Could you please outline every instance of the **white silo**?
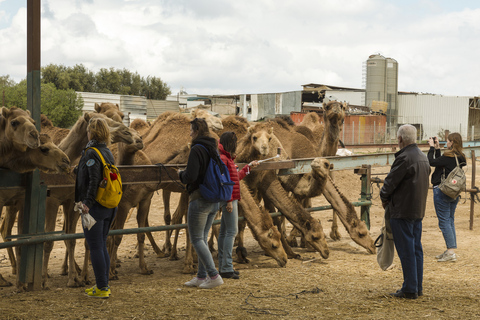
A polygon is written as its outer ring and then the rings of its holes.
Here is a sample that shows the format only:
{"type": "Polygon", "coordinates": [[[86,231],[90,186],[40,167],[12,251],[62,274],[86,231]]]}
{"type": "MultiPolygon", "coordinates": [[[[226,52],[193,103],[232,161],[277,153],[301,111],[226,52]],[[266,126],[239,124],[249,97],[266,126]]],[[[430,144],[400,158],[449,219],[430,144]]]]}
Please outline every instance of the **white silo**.
{"type": "Polygon", "coordinates": [[[386,102],[388,103],[387,112],[387,131],[392,137],[396,132],[398,112],[397,105],[398,83],[398,64],[396,60],[390,58],[386,58],[378,53],[370,56],[366,63],[366,89],[365,106],[372,107],[372,101],[386,102]]]}

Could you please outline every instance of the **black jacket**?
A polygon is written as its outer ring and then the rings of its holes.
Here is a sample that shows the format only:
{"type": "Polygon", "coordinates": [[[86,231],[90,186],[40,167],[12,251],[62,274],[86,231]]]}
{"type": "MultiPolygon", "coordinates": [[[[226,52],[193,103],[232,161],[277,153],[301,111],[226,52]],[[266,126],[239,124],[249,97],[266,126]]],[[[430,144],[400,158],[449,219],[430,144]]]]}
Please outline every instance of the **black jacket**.
{"type": "Polygon", "coordinates": [[[203,182],[210,159],[212,156],[219,163],[220,160],[217,149],[217,143],[214,138],[202,136],[193,141],[188,160],[186,169],[178,174],[181,182],[187,185],[187,190],[189,194],[198,189],[200,184],[203,182]],[[198,143],[206,147],[199,146],[198,143]]]}
{"type": "Polygon", "coordinates": [[[390,214],[390,218],[407,219],[412,220],[423,219],[425,212],[429,183],[430,166],[427,158],[415,143],[403,148],[395,154],[395,160],[391,167],[391,170],[385,179],[384,184],[380,192],[381,202],[389,202],[388,205],[390,214]]]}
{"type": "MultiPolygon", "coordinates": [[[[442,157],[440,149],[435,149],[434,147],[430,147],[427,155],[430,165],[431,166],[436,167],[432,175],[431,180],[432,185],[435,186],[439,185],[441,183],[441,179],[443,172],[446,178],[450,172],[457,166],[456,162],[455,157],[443,156],[442,157]]],[[[466,159],[462,156],[457,156],[460,167],[466,166],[466,159]]]]}
{"type": "MultiPolygon", "coordinates": [[[[82,155],[78,165],[75,169],[76,176],[75,191],[75,201],[77,202],[82,201],[88,208],[92,208],[93,205],[97,203],[99,205],[95,200],[97,189],[101,180],[103,179],[103,165],[99,156],[95,150],[91,149],[85,151],[86,147],[82,152],[82,155]]],[[[114,158],[111,152],[103,142],[92,146],[99,150],[107,163],[114,164],[114,158]]]]}

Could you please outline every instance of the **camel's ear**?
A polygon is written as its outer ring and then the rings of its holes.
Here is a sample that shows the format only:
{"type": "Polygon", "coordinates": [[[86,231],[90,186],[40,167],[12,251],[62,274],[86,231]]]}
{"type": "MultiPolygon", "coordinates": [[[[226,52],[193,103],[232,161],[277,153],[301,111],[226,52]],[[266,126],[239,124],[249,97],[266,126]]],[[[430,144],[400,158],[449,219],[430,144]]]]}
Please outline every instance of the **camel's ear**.
{"type": "Polygon", "coordinates": [[[274,232],[272,228],[270,228],[268,232],[268,235],[267,235],[270,239],[273,235],[273,231],[274,232]]]}
{"type": "Polygon", "coordinates": [[[267,134],[273,134],[273,127],[270,127],[267,132],[269,133],[267,134]]]}
{"type": "Polygon", "coordinates": [[[191,109],[191,113],[190,111],[192,117],[195,118],[196,118],[197,111],[196,113],[196,111],[198,110],[194,109],[192,111],[191,109]]]}
{"type": "Polygon", "coordinates": [[[115,104],[115,106],[116,106],[119,111],[120,109],[120,108],[118,104],[115,104]]]}
{"type": "Polygon", "coordinates": [[[342,106],[345,111],[348,107],[348,103],[347,102],[343,102],[342,105],[342,106]]]}
{"type": "Polygon", "coordinates": [[[357,220],[352,220],[351,222],[351,226],[354,228],[357,227],[357,220]]]}
{"type": "Polygon", "coordinates": [[[330,163],[330,170],[333,170],[334,168],[334,164],[332,163],[330,163]]]}
{"type": "Polygon", "coordinates": [[[95,103],[94,108],[96,112],[100,113],[101,108],[99,104],[97,103],[95,103]]]}
{"type": "Polygon", "coordinates": [[[253,126],[249,126],[247,129],[247,135],[248,135],[252,134],[253,130],[253,126]]]}
{"type": "Polygon", "coordinates": [[[10,110],[8,108],[4,107],[2,107],[1,112],[3,117],[8,118],[9,113],[10,115],[10,110]]]}
{"type": "Polygon", "coordinates": [[[88,123],[90,121],[91,117],[91,116],[89,112],[85,112],[85,114],[83,116],[84,120],[88,123]]]}

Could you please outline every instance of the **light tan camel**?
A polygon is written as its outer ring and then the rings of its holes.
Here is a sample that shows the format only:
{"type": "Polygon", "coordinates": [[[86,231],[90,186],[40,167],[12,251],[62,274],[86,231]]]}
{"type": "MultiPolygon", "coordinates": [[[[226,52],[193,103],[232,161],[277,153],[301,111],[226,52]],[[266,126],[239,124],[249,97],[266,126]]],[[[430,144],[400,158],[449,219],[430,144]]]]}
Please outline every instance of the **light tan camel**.
{"type": "MultiPolygon", "coordinates": [[[[250,174],[244,180],[252,190],[260,192],[268,210],[272,210],[268,203],[272,204],[287,217],[290,222],[301,231],[307,242],[325,258],[328,258],[329,252],[321,224],[310,215],[296,200],[292,199],[281,185],[275,173],[271,170],[259,171],[255,170],[250,174]]],[[[254,160],[265,159],[276,155],[278,147],[283,148],[279,140],[275,135],[270,122],[257,124],[249,128],[247,133],[238,144],[237,162],[248,163],[254,160]]],[[[282,243],[289,257],[290,258],[299,256],[293,252],[286,242],[284,237],[282,237],[282,243]]],[[[287,156],[282,152],[281,158],[287,156]]],[[[328,174],[327,170],[324,174],[328,174]]]]}
{"type": "Polygon", "coordinates": [[[324,126],[319,115],[315,112],[308,112],[304,117],[302,121],[298,127],[301,127],[308,128],[311,135],[311,139],[316,145],[320,145],[324,130],[324,126]]]}
{"type": "Polygon", "coordinates": [[[38,147],[40,143],[39,138],[39,133],[35,126],[35,121],[30,116],[30,112],[14,107],[11,108],[1,107],[0,126],[0,158],[1,158],[10,153],[14,149],[25,152],[28,147],[33,149],[38,147]]]}
{"type": "MultiPolygon", "coordinates": [[[[70,171],[69,160],[67,156],[53,143],[48,135],[44,134],[40,134],[40,147],[33,149],[27,148],[25,152],[14,150],[10,157],[12,161],[6,161],[3,157],[0,166],[4,168],[23,173],[32,171],[37,168],[44,172],[51,173],[67,173],[70,171]]],[[[0,213],[2,210],[3,206],[14,206],[24,202],[25,193],[25,189],[0,189],[0,213]]],[[[16,211],[12,213],[7,210],[5,217],[0,228],[0,232],[4,241],[10,241],[6,239],[11,233],[16,217],[16,211]]],[[[12,273],[16,275],[16,269],[17,265],[13,251],[10,247],[7,251],[12,265],[12,273]]],[[[0,274],[0,286],[11,285],[10,283],[5,281],[0,274]]],[[[22,234],[22,225],[18,224],[19,233],[22,234]]]]}
{"type": "Polygon", "coordinates": [[[336,155],[337,150],[343,123],[345,116],[345,111],[348,106],[346,103],[341,103],[337,101],[331,101],[323,104],[324,114],[323,112],[324,124],[324,129],[320,145],[319,152],[320,156],[332,156],[336,155]]]}
{"type": "Polygon", "coordinates": [[[206,110],[204,109],[199,108],[191,110],[191,114],[192,118],[202,118],[206,121],[209,128],[214,131],[222,130],[223,128],[222,119],[219,117],[214,116],[206,110]]]}

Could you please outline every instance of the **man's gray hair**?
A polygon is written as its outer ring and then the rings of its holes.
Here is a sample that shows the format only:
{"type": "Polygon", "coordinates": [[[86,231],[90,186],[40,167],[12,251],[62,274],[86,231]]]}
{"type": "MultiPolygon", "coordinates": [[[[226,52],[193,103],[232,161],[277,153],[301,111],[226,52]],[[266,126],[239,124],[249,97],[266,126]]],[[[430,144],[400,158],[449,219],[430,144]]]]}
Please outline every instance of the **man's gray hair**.
{"type": "Polygon", "coordinates": [[[405,124],[405,125],[400,126],[397,133],[397,137],[402,137],[403,142],[407,145],[412,144],[416,142],[417,134],[417,130],[415,126],[409,124],[405,124]]]}

